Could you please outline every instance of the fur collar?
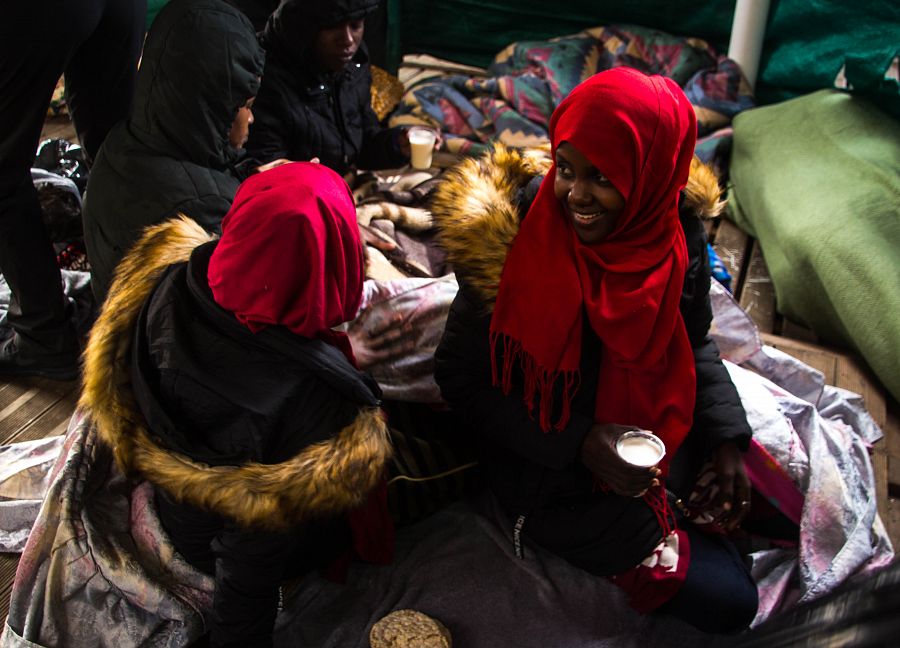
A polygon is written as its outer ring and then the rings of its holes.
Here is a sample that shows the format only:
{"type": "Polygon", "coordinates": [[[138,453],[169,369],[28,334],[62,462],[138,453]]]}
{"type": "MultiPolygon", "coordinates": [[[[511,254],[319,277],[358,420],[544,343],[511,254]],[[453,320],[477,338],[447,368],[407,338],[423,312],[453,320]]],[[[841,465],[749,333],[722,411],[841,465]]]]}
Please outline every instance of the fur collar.
{"type": "MultiPolygon", "coordinates": [[[[518,193],[534,176],[547,174],[551,166],[549,147],[519,151],[497,144],[483,156],[465,160],[449,172],[436,190],[432,206],[432,214],[439,231],[440,240],[454,269],[478,295],[488,311],[492,310],[506,256],[519,227],[518,193]]],[[[685,208],[691,209],[701,218],[711,218],[719,214],[724,206],[717,177],[711,168],[694,158],[685,192],[685,208]]]]}
{"type": "Polygon", "coordinates": [[[84,385],[78,405],[89,412],[101,440],[112,448],[118,465],[127,474],[139,474],[180,501],[210,510],[252,528],[285,529],[313,515],[336,512],[361,504],[365,496],[383,477],[384,466],[391,453],[386,423],[378,408],[362,409],[354,421],[329,440],[308,446],[288,461],[273,465],[253,464],[211,467],[159,446],[152,438],[133,396],[130,380],[130,358],[133,330],[141,307],[169,265],[187,261],[194,248],[214,238],[193,221],[184,217],[149,228],[121,263],[99,317],[92,330],[84,356],[84,385]]]}

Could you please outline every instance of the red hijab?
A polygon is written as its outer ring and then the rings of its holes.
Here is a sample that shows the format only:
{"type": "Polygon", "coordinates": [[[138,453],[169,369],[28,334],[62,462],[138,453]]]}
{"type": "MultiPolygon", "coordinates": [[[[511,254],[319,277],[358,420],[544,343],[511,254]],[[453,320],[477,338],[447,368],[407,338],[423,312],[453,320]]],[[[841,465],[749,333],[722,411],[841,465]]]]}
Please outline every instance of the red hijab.
{"type": "Polygon", "coordinates": [[[575,88],[555,110],[549,123],[553,154],[562,141],[572,145],[606,176],[627,201],[614,229],[599,244],[582,244],[554,193],[555,164],[548,173],[512,245],[504,267],[491,324],[492,353],[499,341],[504,347],[504,363],[494,381],[508,391],[512,364],[517,358],[525,372],[525,399],[530,409],[539,400],[541,429],[551,430],[552,390],[558,380],[563,385],[561,416],[552,426],[561,431],[569,419],[571,397],[577,388],[584,316],[603,344],[594,421],[638,426],[655,432],[668,446],[663,472],[692,424],[696,380],[693,355],[679,307],[688,256],[678,213],[679,196],[687,180],[696,137],[696,122],[693,109],[681,89],[672,80],[622,67],[598,73],[575,88]]]}
{"type": "Polygon", "coordinates": [[[215,301],[255,333],[272,325],[283,326],[300,336],[321,339],[340,348],[352,362],[352,353],[345,335],[332,331],[332,327],[354,318],[360,305],[365,268],[354,203],[348,187],[340,176],[323,165],[298,161],[252,176],[239,187],[232,206],[222,222],[222,236],[210,260],[207,277],[215,301]]]}

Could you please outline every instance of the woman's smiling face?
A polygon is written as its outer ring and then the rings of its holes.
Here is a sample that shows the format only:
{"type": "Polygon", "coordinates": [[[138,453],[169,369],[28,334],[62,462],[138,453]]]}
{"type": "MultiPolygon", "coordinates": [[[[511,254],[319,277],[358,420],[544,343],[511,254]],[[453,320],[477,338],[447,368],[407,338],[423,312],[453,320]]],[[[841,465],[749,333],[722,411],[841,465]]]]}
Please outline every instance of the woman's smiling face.
{"type": "Polygon", "coordinates": [[[577,236],[582,243],[591,244],[600,242],[614,229],[625,206],[625,198],[599,170],[576,148],[568,142],[563,141],[556,149],[556,174],[554,184],[554,192],[572,223],[577,236]]]}

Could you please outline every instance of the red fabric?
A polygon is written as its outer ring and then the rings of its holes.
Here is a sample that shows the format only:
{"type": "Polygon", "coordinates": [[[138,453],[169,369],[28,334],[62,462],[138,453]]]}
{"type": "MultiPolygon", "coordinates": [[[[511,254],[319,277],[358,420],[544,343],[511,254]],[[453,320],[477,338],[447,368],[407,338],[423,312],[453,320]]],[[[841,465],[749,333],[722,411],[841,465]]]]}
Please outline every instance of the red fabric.
{"type": "Polygon", "coordinates": [[[222,236],[211,258],[207,277],[215,301],[255,333],[270,325],[281,325],[301,336],[319,338],[339,348],[353,361],[352,351],[345,334],[334,332],[330,328],[354,318],[360,305],[365,267],[353,199],[348,186],[338,174],[323,165],[296,161],[253,176],[240,185],[232,206],[222,222],[222,236]]]}
{"type": "Polygon", "coordinates": [[[671,80],[621,67],[599,73],[576,87],[551,115],[550,132],[553,154],[561,142],[569,142],[610,180],[627,201],[618,223],[605,239],[593,245],[582,244],[554,193],[555,163],[546,177],[514,241],[504,267],[491,324],[492,349],[495,357],[500,344],[505,350],[504,362],[493,382],[509,389],[511,368],[517,359],[525,371],[526,404],[540,403],[542,429],[563,430],[569,416],[569,401],[577,388],[584,315],[603,343],[595,417],[597,423],[619,423],[651,430],[664,440],[667,450],[663,471],[692,424],[696,380],[693,355],[679,308],[688,255],[678,215],[678,197],[687,180],[696,137],[696,121],[692,107],[679,87],[671,80]],[[552,424],[552,387],[559,381],[564,390],[559,419],[552,424]]]}
{"type": "Polygon", "coordinates": [[[624,590],[629,595],[629,604],[639,613],[648,613],[657,609],[676,595],[685,582],[690,559],[690,542],[687,533],[682,530],[677,530],[663,538],[651,554],[636,566],[620,574],[611,576],[610,580],[624,590]]]}

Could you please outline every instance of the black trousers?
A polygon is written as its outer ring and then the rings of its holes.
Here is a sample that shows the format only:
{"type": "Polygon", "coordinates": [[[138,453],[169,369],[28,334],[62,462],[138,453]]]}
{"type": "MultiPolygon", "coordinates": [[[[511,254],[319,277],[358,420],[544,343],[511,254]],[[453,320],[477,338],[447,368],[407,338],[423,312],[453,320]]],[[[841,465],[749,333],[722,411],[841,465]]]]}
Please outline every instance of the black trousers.
{"type": "Polygon", "coordinates": [[[133,93],[138,59],[143,40],[146,0],[18,0],[4,4],[0,24],[0,211],[0,270],[13,293],[8,320],[19,339],[19,350],[32,356],[77,353],[77,341],[67,315],[60,274],[49,237],[44,226],[36,191],[31,183],[30,170],[50,99],[60,75],[65,74],[67,103],[79,138],[88,156],[93,159],[112,124],[127,116],[133,93]]]}

